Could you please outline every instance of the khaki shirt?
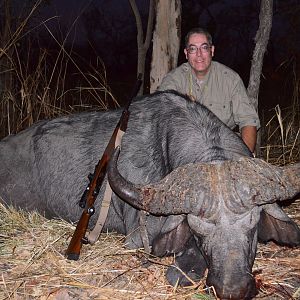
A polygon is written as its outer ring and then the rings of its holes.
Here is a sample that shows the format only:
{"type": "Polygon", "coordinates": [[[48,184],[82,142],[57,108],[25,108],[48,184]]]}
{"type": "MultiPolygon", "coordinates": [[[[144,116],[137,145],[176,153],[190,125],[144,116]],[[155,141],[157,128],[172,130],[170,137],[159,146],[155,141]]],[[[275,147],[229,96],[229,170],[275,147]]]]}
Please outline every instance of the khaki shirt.
{"type": "Polygon", "coordinates": [[[203,104],[211,110],[216,115],[228,126],[232,129],[236,127],[236,124],[240,129],[246,126],[256,126],[259,130],[260,124],[258,115],[254,107],[250,102],[243,83],[239,75],[229,68],[224,65],[212,60],[210,69],[203,80],[199,81],[196,77],[189,64],[190,63],[185,63],[168,73],[163,79],[161,84],[158,89],[159,91],[168,90],[174,90],[187,95],[191,98],[203,104]]]}

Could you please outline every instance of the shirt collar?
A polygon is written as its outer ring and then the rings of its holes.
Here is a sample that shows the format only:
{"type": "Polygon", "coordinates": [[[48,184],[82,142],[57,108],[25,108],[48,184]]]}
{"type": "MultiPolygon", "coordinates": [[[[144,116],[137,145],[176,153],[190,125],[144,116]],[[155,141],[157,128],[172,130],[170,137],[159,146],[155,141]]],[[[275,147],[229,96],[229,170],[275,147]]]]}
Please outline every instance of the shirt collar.
{"type": "Polygon", "coordinates": [[[191,73],[193,82],[196,83],[203,85],[205,82],[206,84],[208,80],[211,72],[212,72],[213,66],[213,61],[212,61],[209,69],[207,73],[204,77],[204,78],[200,80],[197,78],[190,65],[187,61],[186,65],[187,64],[185,69],[191,73]]]}

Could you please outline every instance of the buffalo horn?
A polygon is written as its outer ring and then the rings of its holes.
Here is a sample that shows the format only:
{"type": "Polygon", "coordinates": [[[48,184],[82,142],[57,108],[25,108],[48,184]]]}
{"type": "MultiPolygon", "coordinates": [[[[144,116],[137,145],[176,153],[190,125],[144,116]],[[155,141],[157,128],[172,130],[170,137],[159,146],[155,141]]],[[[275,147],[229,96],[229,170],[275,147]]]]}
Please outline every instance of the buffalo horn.
{"type": "MultiPolygon", "coordinates": [[[[247,164],[252,171],[252,176],[247,179],[251,184],[251,188],[252,192],[251,197],[253,204],[258,204],[256,205],[271,203],[277,201],[281,201],[291,199],[296,196],[300,193],[300,163],[295,164],[281,167],[269,164],[261,159],[247,159],[247,164]]],[[[245,168],[249,168],[246,165],[245,168]]]]}
{"type": "MultiPolygon", "coordinates": [[[[183,173],[176,174],[177,169],[162,179],[159,183],[144,185],[134,184],[126,180],[119,172],[117,168],[117,162],[120,150],[118,146],[110,159],[108,167],[108,180],[113,191],[121,198],[134,207],[148,212],[155,215],[186,214],[199,211],[202,203],[201,199],[204,199],[206,190],[205,188],[199,190],[199,194],[190,196],[190,191],[191,187],[181,183],[187,181],[183,173]]],[[[188,177],[188,172],[185,176],[188,177]]]]}
{"type": "Polygon", "coordinates": [[[122,177],[117,168],[117,161],[120,149],[116,149],[109,164],[108,171],[108,179],[113,190],[118,196],[136,208],[144,210],[157,215],[182,214],[209,215],[216,211],[221,201],[224,201],[226,207],[232,211],[239,213],[256,205],[261,205],[293,198],[300,192],[300,163],[290,166],[278,167],[270,164],[261,159],[243,157],[238,160],[232,161],[222,161],[214,163],[197,163],[185,165],[174,170],[159,182],[155,184],[141,185],[135,185],[122,177]]]}

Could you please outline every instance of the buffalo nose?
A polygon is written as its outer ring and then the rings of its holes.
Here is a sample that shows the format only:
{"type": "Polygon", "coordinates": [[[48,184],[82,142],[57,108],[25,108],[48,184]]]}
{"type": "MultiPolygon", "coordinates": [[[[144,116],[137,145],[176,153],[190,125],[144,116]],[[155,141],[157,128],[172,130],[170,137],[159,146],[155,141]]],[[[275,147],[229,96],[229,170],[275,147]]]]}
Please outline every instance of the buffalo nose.
{"type": "Polygon", "coordinates": [[[236,280],[232,283],[227,283],[225,284],[209,278],[208,276],[207,281],[207,285],[210,286],[214,286],[217,295],[219,299],[224,300],[239,300],[244,299],[249,300],[253,298],[257,293],[255,282],[253,278],[249,276],[243,277],[236,276],[236,280]]]}

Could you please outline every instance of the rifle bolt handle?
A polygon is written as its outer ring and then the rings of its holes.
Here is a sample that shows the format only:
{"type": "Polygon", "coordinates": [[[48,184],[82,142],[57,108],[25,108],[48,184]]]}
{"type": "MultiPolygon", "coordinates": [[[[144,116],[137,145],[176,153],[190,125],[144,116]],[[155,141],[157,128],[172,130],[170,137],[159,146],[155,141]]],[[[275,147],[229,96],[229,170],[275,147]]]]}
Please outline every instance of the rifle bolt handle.
{"type": "Polygon", "coordinates": [[[92,206],[88,208],[87,211],[90,216],[91,216],[95,213],[95,209],[94,206],[92,206]]]}
{"type": "Polygon", "coordinates": [[[83,244],[89,244],[89,241],[87,237],[83,237],[82,240],[81,240],[83,244]]]}

